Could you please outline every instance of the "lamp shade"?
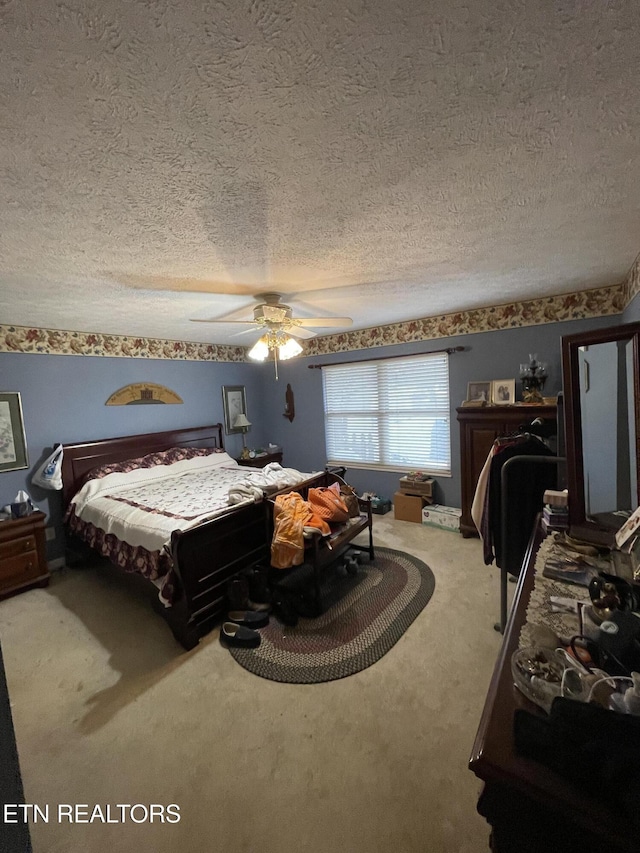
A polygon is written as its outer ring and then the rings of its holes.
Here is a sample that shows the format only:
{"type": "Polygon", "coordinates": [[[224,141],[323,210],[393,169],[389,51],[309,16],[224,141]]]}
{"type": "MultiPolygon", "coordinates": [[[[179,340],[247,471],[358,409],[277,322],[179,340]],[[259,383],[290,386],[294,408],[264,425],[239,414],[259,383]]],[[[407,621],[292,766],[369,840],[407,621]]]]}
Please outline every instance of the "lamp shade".
{"type": "Polygon", "coordinates": [[[279,355],[281,360],[285,360],[297,356],[302,352],[302,348],[298,342],[292,337],[288,337],[284,344],[279,346],[279,355]]]}
{"type": "Polygon", "coordinates": [[[251,424],[246,417],[245,413],[241,413],[236,416],[233,425],[234,428],[245,428],[251,426],[251,424]]]}
{"type": "Polygon", "coordinates": [[[255,360],[264,361],[267,357],[269,353],[269,346],[266,339],[266,336],[262,336],[255,344],[248,353],[249,357],[255,360]]]}

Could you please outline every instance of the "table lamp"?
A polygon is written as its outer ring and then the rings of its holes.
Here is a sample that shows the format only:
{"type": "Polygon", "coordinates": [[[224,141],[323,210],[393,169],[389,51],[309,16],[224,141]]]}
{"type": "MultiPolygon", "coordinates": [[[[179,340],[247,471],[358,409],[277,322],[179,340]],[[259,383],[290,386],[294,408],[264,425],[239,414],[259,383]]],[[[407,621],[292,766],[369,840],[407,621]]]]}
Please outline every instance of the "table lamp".
{"type": "Polygon", "coordinates": [[[249,457],[249,451],[246,445],[246,433],[251,424],[243,412],[236,416],[233,425],[234,428],[238,428],[242,431],[243,448],[241,458],[245,459],[249,457]]]}

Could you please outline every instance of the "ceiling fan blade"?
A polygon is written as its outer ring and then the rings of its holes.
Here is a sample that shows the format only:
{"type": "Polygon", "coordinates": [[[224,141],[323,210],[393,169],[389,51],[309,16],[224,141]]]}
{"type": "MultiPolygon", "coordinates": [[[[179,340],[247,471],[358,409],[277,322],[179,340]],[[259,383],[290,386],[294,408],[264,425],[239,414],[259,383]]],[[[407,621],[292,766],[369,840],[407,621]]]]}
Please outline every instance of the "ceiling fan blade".
{"type": "Polygon", "coordinates": [[[306,329],[297,326],[295,327],[287,328],[286,333],[292,337],[303,339],[309,339],[315,337],[316,333],[306,329]]]}
{"type": "Polygon", "coordinates": [[[350,327],[353,323],[353,319],[346,317],[326,317],[324,318],[309,318],[297,319],[297,324],[304,327],[350,327]]]}
{"type": "Polygon", "coordinates": [[[251,334],[256,332],[256,328],[249,328],[235,332],[230,336],[236,338],[237,337],[242,336],[247,334],[251,334]]]}
{"type": "Polygon", "coordinates": [[[228,325],[234,324],[249,325],[254,325],[254,320],[224,320],[212,319],[194,318],[190,318],[191,322],[228,325]]]}

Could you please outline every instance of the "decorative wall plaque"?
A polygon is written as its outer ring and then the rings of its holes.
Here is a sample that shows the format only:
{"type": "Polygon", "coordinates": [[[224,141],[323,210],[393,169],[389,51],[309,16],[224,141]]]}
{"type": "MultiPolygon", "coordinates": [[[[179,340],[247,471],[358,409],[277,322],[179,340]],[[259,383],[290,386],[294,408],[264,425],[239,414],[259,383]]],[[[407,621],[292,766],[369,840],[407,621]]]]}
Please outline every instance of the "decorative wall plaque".
{"type": "Polygon", "coordinates": [[[153,404],[183,404],[182,398],[172,390],[164,386],[153,383],[134,383],[123,387],[112,394],[107,400],[105,405],[111,406],[130,405],[153,404]]]}
{"type": "Polygon", "coordinates": [[[291,423],[294,419],[295,413],[294,394],[290,384],[287,384],[287,387],[285,395],[285,410],[283,414],[291,423]]]}

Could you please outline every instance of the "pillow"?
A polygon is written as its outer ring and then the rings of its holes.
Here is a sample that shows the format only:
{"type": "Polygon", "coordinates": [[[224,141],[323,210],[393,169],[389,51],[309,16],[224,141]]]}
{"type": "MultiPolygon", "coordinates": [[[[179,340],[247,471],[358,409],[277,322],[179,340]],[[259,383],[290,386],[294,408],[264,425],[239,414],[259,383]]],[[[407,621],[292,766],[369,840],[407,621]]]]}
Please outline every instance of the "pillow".
{"type": "Polygon", "coordinates": [[[181,460],[225,452],[220,448],[183,448],[175,447],[164,451],[155,452],[142,457],[111,463],[91,469],[83,479],[83,484],[93,479],[100,479],[112,473],[125,473],[136,469],[149,468],[161,465],[170,465],[181,460]]]}

